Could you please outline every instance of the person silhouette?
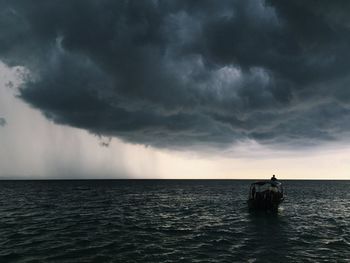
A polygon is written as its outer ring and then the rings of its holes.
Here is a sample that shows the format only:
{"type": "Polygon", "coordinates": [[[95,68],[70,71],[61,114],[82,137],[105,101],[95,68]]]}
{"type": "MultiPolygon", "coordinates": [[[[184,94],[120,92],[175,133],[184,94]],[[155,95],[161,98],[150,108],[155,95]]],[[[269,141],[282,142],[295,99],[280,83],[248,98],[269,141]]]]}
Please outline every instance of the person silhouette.
{"type": "Polygon", "coordinates": [[[271,181],[277,181],[277,179],[274,174],[271,178],[271,181]]]}

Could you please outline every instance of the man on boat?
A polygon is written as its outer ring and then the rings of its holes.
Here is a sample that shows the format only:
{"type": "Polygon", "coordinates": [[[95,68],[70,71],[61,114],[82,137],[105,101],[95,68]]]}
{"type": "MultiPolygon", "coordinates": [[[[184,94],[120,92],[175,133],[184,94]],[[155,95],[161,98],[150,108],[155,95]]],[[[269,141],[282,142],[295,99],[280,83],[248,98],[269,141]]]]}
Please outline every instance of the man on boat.
{"type": "Polygon", "coordinates": [[[271,183],[269,189],[270,193],[272,193],[272,198],[274,199],[276,194],[278,194],[277,179],[274,174],[271,178],[271,183]]]}

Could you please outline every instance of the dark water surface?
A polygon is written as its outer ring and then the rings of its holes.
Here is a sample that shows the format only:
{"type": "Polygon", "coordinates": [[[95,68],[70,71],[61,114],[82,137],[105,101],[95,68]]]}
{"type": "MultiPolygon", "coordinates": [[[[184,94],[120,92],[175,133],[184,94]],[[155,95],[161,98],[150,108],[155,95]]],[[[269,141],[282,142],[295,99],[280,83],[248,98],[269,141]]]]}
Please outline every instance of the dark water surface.
{"type": "Polygon", "coordinates": [[[249,213],[246,202],[250,181],[220,180],[207,181],[137,180],[116,180],[112,181],[0,181],[0,262],[350,262],[350,181],[285,181],[287,198],[277,215],[260,213],[256,214],[249,213]]]}

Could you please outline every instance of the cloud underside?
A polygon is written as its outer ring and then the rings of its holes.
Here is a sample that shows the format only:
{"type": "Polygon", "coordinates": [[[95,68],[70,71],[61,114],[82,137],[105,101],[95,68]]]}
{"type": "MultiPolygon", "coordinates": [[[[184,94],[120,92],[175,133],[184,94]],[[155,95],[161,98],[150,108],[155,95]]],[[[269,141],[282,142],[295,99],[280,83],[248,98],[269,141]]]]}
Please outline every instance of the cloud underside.
{"type": "Polygon", "coordinates": [[[305,1],[155,1],[78,1],[12,1],[2,1],[0,12],[0,59],[9,65],[20,65],[29,69],[32,75],[20,89],[20,97],[55,122],[85,129],[94,134],[106,136],[116,136],[128,141],[161,147],[191,147],[195,145],[204,146],[225,147],[238,141],[253,140],[263,144],[312,145],[325,141],[344,140],[350,131],[350,93],[349,84],[350,54],[348,50],[350,45],[350,3],[346,1],[329,2],[305,1]]]}

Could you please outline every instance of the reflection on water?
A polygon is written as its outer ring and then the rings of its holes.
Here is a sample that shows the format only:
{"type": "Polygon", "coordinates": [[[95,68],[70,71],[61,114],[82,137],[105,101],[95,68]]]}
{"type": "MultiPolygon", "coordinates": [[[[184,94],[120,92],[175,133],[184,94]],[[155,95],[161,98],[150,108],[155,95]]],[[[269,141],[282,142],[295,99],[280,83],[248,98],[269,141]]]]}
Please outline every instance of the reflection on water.
{"type": "Polygon", "coordinates": [[[0,182],[0,262],[178,262],[333,262],[350,262],[350,201],[349,190],[350,182],[285,181],[288,195],[277,214],[248,212],[247,201],[250,181],[129,181],[72,181],[0,182]]]}
{"type": "Polygon", "coordinates": [[[256,262],[262,261],[275,262],[286,262],[288,253],[285,249],[289,246],[288,241],[289,240],[288,223],[285,219],[281,210],[277,213],[268,213],[261,211],[256,212],[252,211],[248,214],[246,228],[245,232],[249,234],[245,244],[245,251],[247,251],[251,261],[256,262]]]}

